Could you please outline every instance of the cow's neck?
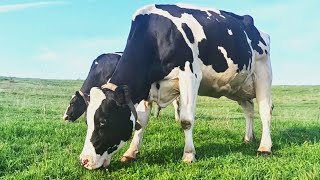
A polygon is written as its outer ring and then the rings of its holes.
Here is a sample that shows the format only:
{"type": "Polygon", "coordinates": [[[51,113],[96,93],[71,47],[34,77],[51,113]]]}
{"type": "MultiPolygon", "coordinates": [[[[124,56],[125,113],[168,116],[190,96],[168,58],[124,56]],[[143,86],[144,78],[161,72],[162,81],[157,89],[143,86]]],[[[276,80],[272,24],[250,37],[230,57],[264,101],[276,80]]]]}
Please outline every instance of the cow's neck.
{"type": "Polygon", "coordinates": [[[103,72],[99,72],[91,73],[90,71],[90,73],[84,82],[80,90],[85,94],[88,95],[90,94],[90,91],[92,87],[99,87],[103,84],[107,82],[111,75],[109,74],[105,75],[103,72]]]}
{"type": "Polygon", "coordinates": [[[149,93],[151,83],[148,76],[149,74],[150,67],[152,66],[152,58],[145,53],[145,54],[136,55],[134,56],[126,54],[123,54],[123,55],[115,71],[110,80],[110,83],[112,83],[118,86],[121,85],[126,85],[129,87],[133,103],[137,103],[148,96],[148,91],[149,93]]]}
{"type": "Polygon", "coordinates": [[[88,95],[90,94],[90,91],[92,87],[100,87],[102,84],[103,83],[98,80],[97,79],[93,80],[89,77],[88,77],[83,84],[80,90],[81,91],[85,94],[88,95]]]}

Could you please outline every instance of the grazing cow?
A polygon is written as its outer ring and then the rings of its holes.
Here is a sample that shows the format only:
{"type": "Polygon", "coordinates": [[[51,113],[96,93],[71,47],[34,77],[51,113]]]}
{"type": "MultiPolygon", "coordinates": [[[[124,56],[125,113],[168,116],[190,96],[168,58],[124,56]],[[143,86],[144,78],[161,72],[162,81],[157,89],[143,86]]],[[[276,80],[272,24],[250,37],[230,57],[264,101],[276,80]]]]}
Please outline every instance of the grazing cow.
{"type": "Polygon", "coordinates": [[[256,28],[252,17],[248,15],[241,16],[228,12],[215,9],[199,8],[189,5],[177,4],[179,5],[149,5],[140,9],[134,14],[129,35],[127,41],[126,47],[114,73],[108,83],[99,88],[92,88],[90,92],[91,99],[87,112],[88,129],[80,159],[83,166],[88,169],[94,169],[102,166],[107,167],[110,163],[113,154],[123,146],[131,136],[132,130],[136,129],[130,146],[123,156],[122,161],[128,161],[134,159],[139,151],[144,131],[149,117],[152,101],[156,101],[163,108],[180,95],[180,122],[185,134],[185,145],[182,160],[189,163],[195,161],[195,150],[193,140],[193,131],[196,106],[197,94],[217,98],[224,96],[239,103],[245,112],[246,126],[245,140],[250,141],[254,138],[253,129],[253,103],[252,99],[256,98],[262,123],[262,137],[258,151],[267,154],[271,152],[271,145],[270,127],[272,107],[271,90],[272,74],[270,58],[270,40],[268,35],[256,28]],[[132,107],[136,103],[136,110],[132,107]]]}
{"type": "Polygon", "coordinates": [[[122,54],[122,52],[116,52],[118,53],[113,53],[103,54],[97,57],[92,63],[89,73],[80,90],[75,92],[75,95],[73,95],[63,117],[64,120],[70,121],[72,122],[78,119],[86,110],[90,99],[89,95],[91,87],[99,87],[103,84],[106,83],[109,78],[110,78],[114,71],[116,66],[118,63],[122,54]]]}
{"type": "MultiPolygon", "coordinates": [[[[103,54],[97,57],[92,63],[89,73],[80,90],[75,92],[71,99],[69,104],[64,114],[63,119],[70,122],[74,122],[76,120],[86,111],[90,98],[89,94],[92,87],[99,87],[108,81],[115,69],[118,62],[119,62],[122,52],[117,52],[115,53],[111,53],[103,54]]],[[[175,108],[175,116],[178,120],[178,107],[176,100],[173,104],[175,108]]],[[[157,117],[161,109],[161,107],[156,109],[155,113],[157,117]]]]}

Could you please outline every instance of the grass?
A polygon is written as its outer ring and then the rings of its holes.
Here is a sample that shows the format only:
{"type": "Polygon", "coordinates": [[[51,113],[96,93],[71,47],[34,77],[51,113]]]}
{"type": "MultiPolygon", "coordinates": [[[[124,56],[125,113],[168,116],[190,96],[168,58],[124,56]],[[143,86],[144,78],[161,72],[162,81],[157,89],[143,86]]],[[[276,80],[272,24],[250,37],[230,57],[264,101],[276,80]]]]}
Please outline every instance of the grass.
{"type": "Polygon", "coordinates": [[[194,140],[197,152],[197,162],[189,165],[181,162],[184,144],[184,136],[179,124],[174,121],[174,115],[172,106],[163,110],[159,118],[152,117],[148,125],[138,160],[130,164],[122,164],[119,159],[128,146],[113,158],[109,171],[101,170],[88,171],[80,166],[78,158],[84,143],[86,128],[83,116],[76,123],[67,123],[62,120],[62,116],[71,96],[81,85],[83,81],[68,81],[10,78],[0,77],[0,179],[263,179],[316,179],[320,177],[320,86],[273,86],[274,113],[272,123],[273,154],[268,157],[258,156],[256,151],[259,145],[261,133],[261,124],[257,110],[255,117],[255,130],[258,141],[251,144],[244,144],[242,140],[244,135],[245,125],[242,109],[234,102],[223,98],[217,99],[202,97],[198,99],[196,125],[194,129],[194,140]]]}

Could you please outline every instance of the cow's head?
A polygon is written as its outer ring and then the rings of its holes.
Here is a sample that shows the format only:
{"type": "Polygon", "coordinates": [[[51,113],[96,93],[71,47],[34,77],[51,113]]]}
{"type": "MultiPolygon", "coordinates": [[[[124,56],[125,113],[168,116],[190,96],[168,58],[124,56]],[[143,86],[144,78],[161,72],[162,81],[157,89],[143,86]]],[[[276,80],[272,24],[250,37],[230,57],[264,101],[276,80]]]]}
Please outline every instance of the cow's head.
{"type": "Polygon", "coordinates": [[[74,121],[77,119],[86,111],[87,107],[88,97],[84,97],[87,95],[85,95],[80,91],[76,91],[75,95],[73,95],[70,101],[70,103],[66,110],[64,115],[63,118],[65,120],[73,122],[74,121]]]}
{"type": "Polygon", "coordinates": [[[137,130],[142,127],[136,122],[136,117],[137,115],[129,96],[128,89],[124,86],[116,87],[115,85],[114,88],[92,88],[90,92],[90,102],[87,111],[87,124],[88,128],[84,145],[80,158],[81,164],[88,169],[95,169],[102,166],[107,167],[110,163],[113,154],[119,150],[130,139],[134,126],[137,130]]]}

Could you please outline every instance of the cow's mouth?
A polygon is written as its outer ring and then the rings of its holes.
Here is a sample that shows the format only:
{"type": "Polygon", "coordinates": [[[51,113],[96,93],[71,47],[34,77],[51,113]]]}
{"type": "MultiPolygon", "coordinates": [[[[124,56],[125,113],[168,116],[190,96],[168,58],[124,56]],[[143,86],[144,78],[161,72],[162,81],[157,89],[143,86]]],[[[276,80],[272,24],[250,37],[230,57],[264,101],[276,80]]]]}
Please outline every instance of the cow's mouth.
{"type": "Polygon", "coordinates": [[[69,121],[69,117],[66,113],[63,117],[64,120],[69,121]]]}

